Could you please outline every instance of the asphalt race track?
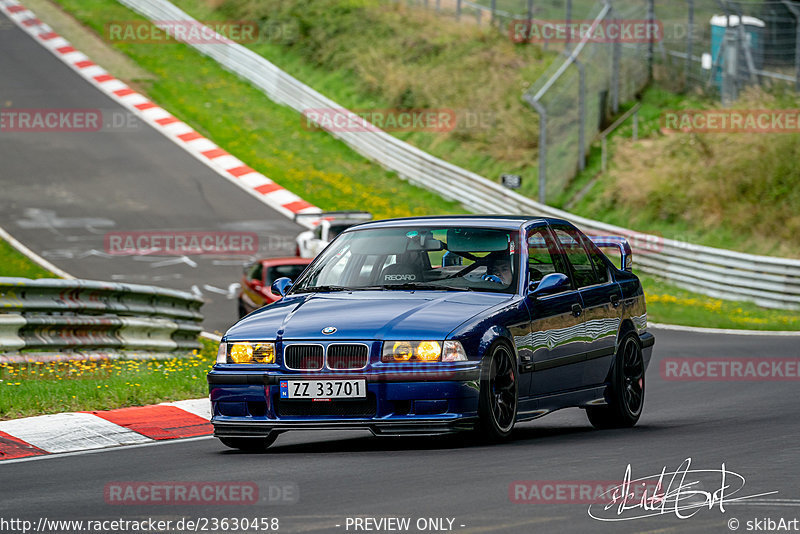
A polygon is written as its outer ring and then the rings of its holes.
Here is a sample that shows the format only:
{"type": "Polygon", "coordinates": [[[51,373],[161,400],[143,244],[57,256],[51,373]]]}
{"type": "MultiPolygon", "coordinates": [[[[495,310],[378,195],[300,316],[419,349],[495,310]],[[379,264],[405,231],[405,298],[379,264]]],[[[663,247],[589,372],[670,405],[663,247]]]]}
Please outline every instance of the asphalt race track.
{"type": "Polygon", "coordinates": [[[0,36],[0,107],[26,109],[100,109],[103,113],[105,127],[100,132],[0,132],[0,225],[29,248],[78,278],[149,284],[190,291],[194,285],[207,301],[203,308],[205,329],[225,331],[236,319],[236,304],[229,284],[238,283],[247,255],[150,256],[146,257],[111,255],[106,252],[104,237],[107,232],[151,231],[256,232],[261,256],[294,255],[294,238],[302,228],[229,182],[100,92],[0,14],[4,22],[0,36]]]}
{"type": "MultiPolygon", "coordinates": [[[[582,411],[572,408],[517,427],[513,442],[491,446],[476,444],[462,436],[442,438],[374,438],[362,432],[285,433],[265,454],[236,453],[207,438],[0,463],[0,519],[55,520],[208,520],[212,518],[279,518],[279,532],[368,532],[354,527],[353,518],[410,518],[410,532],[681,532],[748,531],[747,521],[800,517],[800,424],[796,381],[666,381],[659,373],[664,358],[799,358],[797,337],[702,334],[655,330],[657,341],[648,373],[644,414],[635,430],[593,431],[582,411]],[[718,472],[686,475],[685,482],[701,481],[690,489],[716,495],[739,474],[747,481],[741,492],[709,507],[699,507],[693,517],[680,519],[674,511],[648,518],[634,508],[621,515],[593,504],[594,514],[629,521],[612,523],[590,518],[587,505],[557,498],[555,503],[513,502],[515,481],[561,481],[561,485],[621,481],[629,463],[634,479],[676,470],[690,457],[691,469],[720,470],[725,464],[726,483],[718,472]],[[129,482],[212,482],[254,483],[260,491],[257,505],[218,505],[108,504],[107,486],[129,482]],[[416,529],[418,519],[444,518],[443,527],[416,529]],[[778,492],[736,503],[731,498],[778,492]]],[[[263,255],[291,254],[298,226],[227,182],[146,125],[134,119],[134,126],[95,133],[0,133],[0,224],[27,246],[78,277],[153,284],[187,290],[196,287],[207,299],[205,328],[224,330],[236,317],[229,284],[237,282],[244,257],[140,258],[105,254],[105,232],[153,230],[250,231],[259,233],[263,255]]],[[[4,27],[0,34],[0,106],[19,108],[98,108],[125,115],[123,109],[89,85],[17,28],[4,27]]],[[[232,532],[209,522],[199,532],[232,532]]],[[[0,532],[23,532],[18,526],[0,523],[0,532]]],[[[72,532],[76,529],[51,527],[38,532],[72,532]]],[[[100,532],[132,532],[108,527],[100,532]]]]}
{"type": "MultiPolygon", "coordinates": [[[[410,517],[414,521],[430,517],[454,518],[453,532],[729,532],[727,522],[734,517],[743,523],[756,517],[791,518],[800,511],[800,421],[797,416],[797,382],[669,382],[659,378],[659,360],[677,357],[800,357],[796,338],[731,336],[656,331],[657,345],[648,373],[644,414],[635,430],[593,431],[580,409],[566,410],[517,427],[513,443],[490,446],[468,443],[463,437],[437,438],[375,438],[359,432],[285,433],[265,454],[232,453],[212,438],[0,464],[2,516],[57,519],[194,519],[204,517],[278,517],[282,532],[354,532],[345,528],[347,517],[410,517]],[[586,504],[543,504],[510,502],[508,487],[516,481],[621,481],[628,462],[635,478],[676,470],[686,458],[692,458],[692,469],[720,469],[722,464],[746,478],[746,485],[737,496],[778,491],[764,499],[795,500],[778,504],[724,504],[725,511],[700,509],[694,517],[681,520],[672,514],[614,524],[602,523],[588,516],[586,504]],[[219,481],[256,482],[261,502],[257,505],[217,506],[107,505],[104,496],[105,485],[127,481],[219,481]],[[269,488],[290,488],[288,502],[270,502],[269,488]]],[[[714,493],[713,478],[705,477],[702,489],[714,493]]]]}

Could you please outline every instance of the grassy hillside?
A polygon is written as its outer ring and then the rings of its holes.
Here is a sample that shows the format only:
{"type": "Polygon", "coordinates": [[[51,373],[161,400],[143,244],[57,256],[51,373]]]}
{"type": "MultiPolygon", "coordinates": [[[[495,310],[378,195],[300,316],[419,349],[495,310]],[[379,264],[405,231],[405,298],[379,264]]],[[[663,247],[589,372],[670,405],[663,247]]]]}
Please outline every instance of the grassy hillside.
{"type": "MultiPolygon", "coordinates": [[[[519,173],[530,176],[535,171],[538,154],[538,117],[520,98],[524,92],[558,56],[553,52],[544,53],[539,46],[513,44],[508,36],[485,24],[479,28],[473,24],[459,23],[449,17],[437,16],[433,10],[408,6],[406,2],[389,2],[382,0],[292,0],[277,2],[264,2],[260,0],[178,0],[176,4],[200,20],[235,20],[258,21],[269,35],[264,41],[248,46],[300,80],[350,109],[449,109],[455,112],[458,125],[450,132],[391,132],[396,136],[451,162],[496,180],[503,173],[519,173]]],[[[536,190],[535,179],[531,178],[524,184],[532,195],[536,190]]]]}
{"type": "MultiPolygon", "coordinates": [[[[431,9],[380,0],[285,0],[276,3],[253,0],[176,0],[178,5],[200,20],[257,20],[266,28],[284,28],[282,36],[248,46],[293,75],[349,108],[451,108],[489,116],[490,126],[443,133],[394,133],[400,138],[449,161],[496,180],[502,172],[516,172],[528,177],[521,192],[535,198],[538,118],[520,99],[523,92],[555,58],[532,45],[514,45],[502,34],[484,24],[481,28],[437,14],[431,9]]],[[[644,92],[640,143],[622,141],[630,128],[614,137],[609,174],[599,176],[599,149],[594,150],[587,170],[551,201],[578,214],[669,237],[756,253],[800,257],[800,190],[796,166],[800,136],[793,134],[660,134],[659,117],[664,110],[684,108],[716,109],[720,103],[697,95],[681,96],[656,87],[644,92]]],[[[800,107],[794,94],[780,97],[758,94],[742,100],[742,107],[800,107]]]]}
{"type": "MultiPolygon", "coordinates": [[[[610,143],[612,155],[608,173],[600,173],[599,165],[594,165],[575,180],[575,184],[593,184],[581,199],[569,206],[571,210],[606,221],[655,233],[675,239],[755,253],[800,258],[800,133],[661,133],[659,118],[664,110],[691,109],[714,109],[719,104],[694,96],[682,97],[654,87],[643,95],[642,128],[645,137],[632,141],[630,125],[620,130],[610,143]]],[[[776,95],[753,90],[733,106],[742,109],[798,109],[800,101],[795,95],[776,95]]]]}

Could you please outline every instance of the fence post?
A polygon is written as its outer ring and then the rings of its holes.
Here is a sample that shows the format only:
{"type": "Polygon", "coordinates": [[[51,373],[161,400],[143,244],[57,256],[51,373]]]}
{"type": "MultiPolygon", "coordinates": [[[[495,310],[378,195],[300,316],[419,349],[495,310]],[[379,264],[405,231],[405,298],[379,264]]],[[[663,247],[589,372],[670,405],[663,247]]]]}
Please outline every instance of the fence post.
{"type": "Polygon", "coordinates": [[[490,4],[491,14],[490,23],[493,27],[496,21],[496,0],[491,0],[490,4]]]}
{"type": "Polygon", "coordinates": [[[533,28],[533,0],[527,0],[527,20],[526,33],[525,38],[526,42],[529,42],[532,34],[533,28]]]}
{"type": "MultiPolygon", "coordinates": [[[[736,32],[727,28],[724,39],[724,58],[722,66],[722,78],[721,97],[724,105],[728,105],[735,101],[738,97],[738,73],[739,69],[738,62],[738,46],[736,32]]],[[[723,49],[721,49],[719,54],[723,54],[723,49]]]]}
{"type": "Polygon", "coordinates": [[[796,45],[795,56],[796,78],[796,91],[800,92],[800,10],[796,14],[797,21],[796,28],[796,45]]]}
{"type": "MultiPolygon", "coordinates": [[[[654,41],[652,35],[651,36],[648,43],[647,57],[648,65],[648,83],[653,81],[654,41]]],[[[648,25],[652,26],[655,20],[655,11],[654,0],[647,0],[647,15],[648,25]]]]}
{"type": "Polygon", "coordinates": [[[441,8],[441,0],[436,0],[435,5],[435,9],[437,13],[440,12],[441,8]]]}
{"type": "Polygon", "coordinates": [[[481,25],[482,16],[483,10],[481,9],[477,9],[476,12],[476,21],[478,26],[480,27],[481,25]]]}
{"type": "Polygon", "coordinates": [[[800,8],[793,4],[787,0],[781,0],[783,4],[787,7],[794,16],[796,20],[796,36],[795,59],[796,78],[795,85],[796,91],[800,91],[800,8]]]}
{"type": "Polygon", "coordinates": [[[686,63],[685,86],[686,91],[690,88],[691,72],[693,58],[694,22],[694,0],[688,0],[688,17],[687,40],[687,48],[686,46],[687,54],[686,63]]]}
{"type": "Polygon", "coordinates": [[[566,19],[567,31],[565,47],[565,51],[569,51],[571,47],[571,33],[570,26],[571,28],[572,8],[572,0],[566,0],[566,19]]]}
{"type": "Polygon", "coordinates": [[[460,20],[462,8],[462,0],[456,0],[456,20],[460,20]]]}
{"type": "Polygon", "coordinates": [[[638,115],[638,109],[634,112],[633,117],[633,125],[632,138],[634,141],[638,141],[639,122],[638,115]]]}
{"type": "MultiPolygon", "coordinates": [[[[613,43],[612,56],[611,91],[612,101],[612,111],[615,115],[619,109],[620,58],[621,52],[621,44],[618,39],[613,43]]],[[[617,19],[616,11],[613,8],[612,0],[608,0],[608,5],[611,7],[610,16],[613,21],[617,19]]]]}
{"type": "Polygon", "coordinates": [[[751,51],[751,47],[747,46],[747,42],[746,33],[744,27],[744,16],[740,5],[736,4],[739,19],[739,23],[737,28],[737,32],[739,40],[739,52],[745,56],[745,62],[748,70],[750,82],[754,84],[760,82],[755,72],[755,67],[751,51]]]}
{"type": "Polygon", "coordinates": [[[539,190],[538,199],[540,203],[546,204],[546,169],[547,147],[547,111],[541,103],[533,98],[525,98],[532,105],[539,115],[540,120],[539,129],[539,149],[538,182],[539,190]]]}
{"type": "Polygon", "coordinates": [[[583,171],[586,165],[585,142],[586,117],[585,108],[585,95],[586,91],[585,70],[584,65],[576,58],[574,61],[578,69],[579,75],[579,86],[578,109],[579,118],[578,147],[579,170],[583,171]]]}

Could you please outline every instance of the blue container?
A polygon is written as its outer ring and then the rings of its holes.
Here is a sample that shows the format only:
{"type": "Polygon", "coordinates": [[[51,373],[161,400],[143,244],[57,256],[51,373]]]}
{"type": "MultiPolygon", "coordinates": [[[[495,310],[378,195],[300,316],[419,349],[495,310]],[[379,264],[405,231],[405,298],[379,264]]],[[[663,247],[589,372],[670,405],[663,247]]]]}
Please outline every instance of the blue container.
{"type": "MultiPolygon", "coordinates": [[[[734,32],[735,41],[739,41],[739,31],[740,17],[736,15],[716,15],[711,18],[711,45],[712,67],[715,71],[714,76],[715,82],[721,89],[722,79],[722,70],[724,63],[724,57],[717,61],[727,32],[734,32]]],[[[742,56],[745,47],[750,50],[755,68],[759,70],[763,68],[764,39],[762,34],[766,25],[764,21],[755,17],[743,16],[745,39],[744,48],[740,50],[739,65],[740,70],[747,67],[746,58],[742,56]]]]}

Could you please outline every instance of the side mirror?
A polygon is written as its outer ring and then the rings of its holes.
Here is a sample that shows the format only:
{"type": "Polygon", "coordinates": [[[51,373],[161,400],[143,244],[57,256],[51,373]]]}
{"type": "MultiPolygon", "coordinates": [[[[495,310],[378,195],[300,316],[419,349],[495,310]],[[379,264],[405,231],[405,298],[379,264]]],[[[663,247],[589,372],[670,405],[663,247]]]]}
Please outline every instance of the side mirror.
{"type": "Polygon", "coordinates": [[[286,277],[282,277],[275,280],[271,286],[271,290],[274,294],[278,294],[282,297],[284,297],[291,287],[293,282],[290,278],[286,277]]]}
{"type": "Polygon", "coordinates": [[[539,281],[535,288],[533,287],[534,283],[531,283],[530,292],[531,290],[530,296],[535,298],[560,292],[569,288],[570,284],[569,277],[561,273],[552,273],[543,277],[541,281],[539,281]]]}

